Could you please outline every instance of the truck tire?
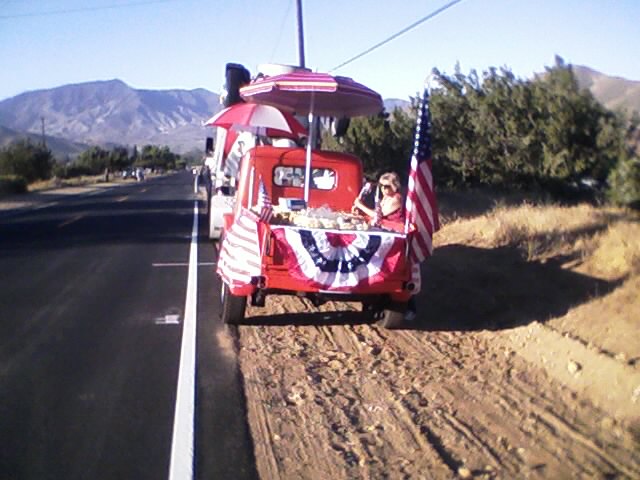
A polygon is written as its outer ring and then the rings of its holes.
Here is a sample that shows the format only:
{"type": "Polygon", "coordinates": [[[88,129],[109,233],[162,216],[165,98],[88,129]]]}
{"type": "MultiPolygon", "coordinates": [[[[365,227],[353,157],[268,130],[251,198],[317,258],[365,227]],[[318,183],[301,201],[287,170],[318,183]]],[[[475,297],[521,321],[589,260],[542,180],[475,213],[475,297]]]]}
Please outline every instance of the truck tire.
{"type": "Polygon", "coordinates": [[[407,302],[392,302],[383,310],[381,319],[376,323],[380,326],[387,329],[400,329],[404,327],[405,323],[404,319],[407,306],[407,302]]]}
{"type": "Polygon", "coordinates": [[[240,324],[244,319],[245,310],[247,301],[247,297],[233,295],[230,291],[228,286],[222,281],[221,302],[222,304],[221,317],[224,323],[234,325],[240,324]]]}
{"type": "Polygon", "coordinates": [[[209,198],[208,205],[208,213],[207,211],[208,225],[209,230],[208,237],[209,239],[215,242],[217,239],[215,234],[213,212],[211,206],[211,201],[209,198]]]}

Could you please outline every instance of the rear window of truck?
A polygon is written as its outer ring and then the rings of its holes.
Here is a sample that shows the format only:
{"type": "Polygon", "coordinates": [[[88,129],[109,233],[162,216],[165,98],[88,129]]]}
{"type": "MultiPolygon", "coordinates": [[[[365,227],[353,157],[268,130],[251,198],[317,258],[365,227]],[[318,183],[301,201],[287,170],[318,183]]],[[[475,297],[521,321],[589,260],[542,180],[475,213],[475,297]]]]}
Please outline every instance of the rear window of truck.
{"type": "MultiPolygon", "coordinates": [[[[304,167],[276,166],[273,172],[273,184],[277,186],[290,186],[303,188],[305,179],[305,171],[304,167]]],[[[322,190],[332,190],[336,185],[336,174],[334,170],[327,168],[311,168],[311,177],[310,188],[322,190]]]]}

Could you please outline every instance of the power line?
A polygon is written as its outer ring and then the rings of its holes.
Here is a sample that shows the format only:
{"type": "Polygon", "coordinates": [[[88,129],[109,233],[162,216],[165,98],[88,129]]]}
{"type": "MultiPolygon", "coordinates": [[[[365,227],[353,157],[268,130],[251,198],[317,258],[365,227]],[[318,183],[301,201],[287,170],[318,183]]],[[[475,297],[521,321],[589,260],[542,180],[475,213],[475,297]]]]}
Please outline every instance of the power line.
{"type": "Polygon", "coordinates": [[[123,8],[173,2],[177,0],[149,0],[147,1],[142,1],[123,4],[117,4],[101,6],[76,8],[74,9],[56,10],[18,14],[8,15],[0,15],[0,20],[7,19],[31,17],[36,17],[56,15],[94,11],[123,8]]]}
{"type": "Polygon", "coordinates": [[[380,47],[388,43],[396,38],[413,29],[419,25],[434,17],[450,8],[463,0],[453,0],[417,21],[393,35],[369,48],[363,52],[353,57],[333,68],[328,72],[332,72],[339,69],[368,54],[380,47]]]}
{"type": "Polygon", "coordinates": [[[278,37],[270,57],[270,61],[272,61],[280,44],[285,25],[285,21],[288,19],[289,13],[291,9],[291,6],[294,0],[288,0],[287,8],[285,12],[280,25],[278,37]]]}

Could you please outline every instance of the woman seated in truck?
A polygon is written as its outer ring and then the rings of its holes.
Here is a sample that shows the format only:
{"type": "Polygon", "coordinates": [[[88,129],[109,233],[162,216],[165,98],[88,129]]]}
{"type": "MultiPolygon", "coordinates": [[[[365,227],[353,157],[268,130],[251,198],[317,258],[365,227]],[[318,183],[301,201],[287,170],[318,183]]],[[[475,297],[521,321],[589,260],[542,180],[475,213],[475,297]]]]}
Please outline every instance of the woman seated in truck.
{"type": "MultiPolygon", "coordinates": [[[[382,174],[378,182],[378,186],[382,194],[380,201],[381,218],[378,220],[400,221],[404,221],[404,211],[402,197],[400,180],[398,174],[393,171],[382,174]]],[[[360,197],[355,199],[352,210],[355,213],[362,213],[370,218],[374,218],[376,214],[375,209],[367,206],[360,197]]]]}
{"type": "MultiPolygon", "coordinates": [[[[404,207],[401,191],[400,193],[401,186],[398,174],[394,172],[388,172],[381,175],[378,184],[383,196],[380,200],[381,218],[378,220],[387,220],[393,222],[400,222],[404,223],[405,218],[404,213],[404,207]]],[[[354,213],[363,213],[370,218],[375,218],[375,210],[365,205],[361,197],[357,197],[355,201],[352,209],[354,213]]],[[[407,309],[405,315],[405,320],[412,321],[416,318],[417,305],[415,295],[408,300],[407,309]]]]}

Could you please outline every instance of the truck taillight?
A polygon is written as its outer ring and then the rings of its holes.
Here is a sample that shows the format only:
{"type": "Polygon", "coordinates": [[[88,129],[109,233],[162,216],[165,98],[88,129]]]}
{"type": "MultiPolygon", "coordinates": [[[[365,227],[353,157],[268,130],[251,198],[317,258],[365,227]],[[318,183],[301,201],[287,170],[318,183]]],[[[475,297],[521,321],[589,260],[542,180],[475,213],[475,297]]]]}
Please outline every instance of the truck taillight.
{"type": "Polygon", "coordinates": [[[265,248],[265,254],[268,256],[272,257],[274,256],[275,244],[275,239],[273,233],[271,233],[267,236],[267,240],[265,248]]]}
{"type": "Polygon", "coordinates": [[[281,250],[277,246],[277,242],[275,237],[272,233],[269,237],[269,239],[266,251],[268,255],[272,258],[272,265],[280,265],[284,264],[284,259],[281,250]]]}

